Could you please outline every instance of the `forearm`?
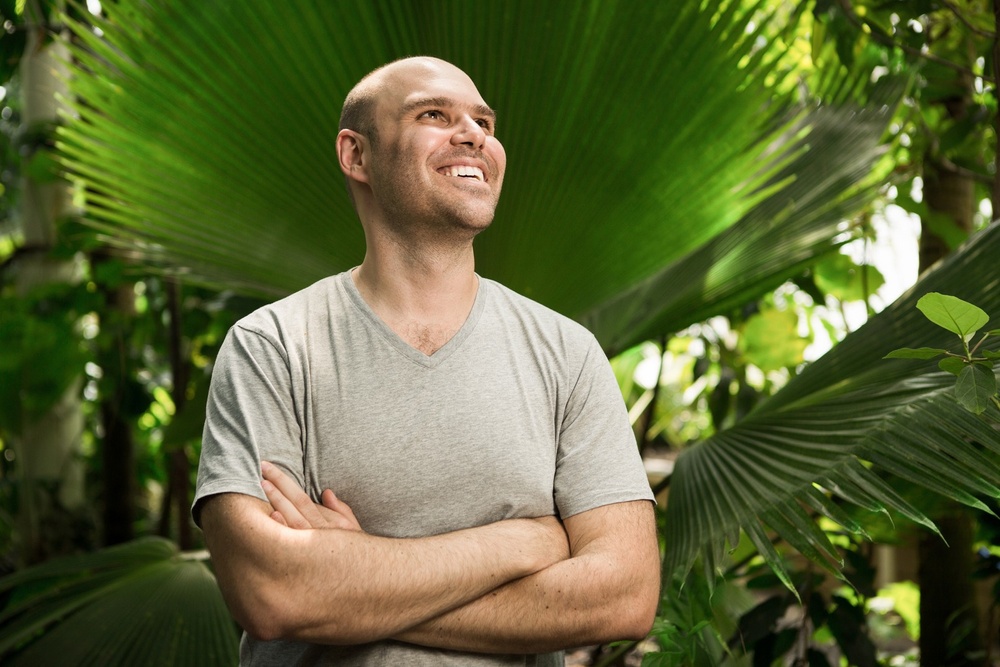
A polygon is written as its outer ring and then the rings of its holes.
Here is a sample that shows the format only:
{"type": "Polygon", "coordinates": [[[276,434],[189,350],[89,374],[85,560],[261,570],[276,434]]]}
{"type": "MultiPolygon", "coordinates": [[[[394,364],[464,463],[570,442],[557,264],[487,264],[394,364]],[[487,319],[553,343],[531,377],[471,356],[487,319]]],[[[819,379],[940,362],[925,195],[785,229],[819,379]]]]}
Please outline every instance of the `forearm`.
{"type": "MultiPolygon", "coordinates": [[[[397,639],[417,644],[474,652],[495,653],[537,653],[618,640],[643,638],[649,631],[659,598],[659,559],[653,533],[652,538],[634,542],[630,554],[617,549],[612,541],[593,542],[570,559],[557,563],[535,574],[507,584],[475,600],[397,635],[397,639]]],[[[651,527],[644,530],[648,537],[651,527]]]]}
{"type": "Polygon", "coordinates": [[[395,638],[412,643],[464,651],[491,653],[538,653],[617,640],[643,638],[649,630],[649,605],[633,589],[616,586],[619,576],[597,557],[584,556],[560,562],[538,573],[503,586],[471,602],[399,634],[395,638]]]}
{"type": "Polygon", "coordinates": [[[224,525],[212,520],[212,511],[204,514],[206,531],[222,590],[236,618],[250,633],[265,639],[291,639],[334,644],[362,643],[388,637],[473,600],[503,584],[532,573],[557,560],[547,528],[544,532],[533,520],[507,521],[472,529],[421,539],[389,539],[346,530],[292,530],[270,520],[266,503],[260,503],[256,510],[224,525]]]}

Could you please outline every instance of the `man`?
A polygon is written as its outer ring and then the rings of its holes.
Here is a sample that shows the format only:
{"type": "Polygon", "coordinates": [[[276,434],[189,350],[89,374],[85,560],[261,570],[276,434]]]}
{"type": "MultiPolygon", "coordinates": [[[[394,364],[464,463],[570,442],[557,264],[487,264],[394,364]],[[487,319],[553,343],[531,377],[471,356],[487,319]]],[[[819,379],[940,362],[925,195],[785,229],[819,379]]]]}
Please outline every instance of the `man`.
{"type": "Polygon", "coordinates": [[[387,65],[364,78],[345,100],[336,150],[367,239],[364,263],[251,314],[231,329],[214,370],[194,512],[202,524],[224,597],[244,633],[240,664],[454,665],[562,665],[562,648],[645,636],[653,621],[659,593],[659,563],[651,496],[613,375],[593,336],[577,324],[474,273],[473,238],[492,222],[507,160],[495,133],[495,116],[467,75],[449,63],[431,58],[410,58],[387,65]]]}

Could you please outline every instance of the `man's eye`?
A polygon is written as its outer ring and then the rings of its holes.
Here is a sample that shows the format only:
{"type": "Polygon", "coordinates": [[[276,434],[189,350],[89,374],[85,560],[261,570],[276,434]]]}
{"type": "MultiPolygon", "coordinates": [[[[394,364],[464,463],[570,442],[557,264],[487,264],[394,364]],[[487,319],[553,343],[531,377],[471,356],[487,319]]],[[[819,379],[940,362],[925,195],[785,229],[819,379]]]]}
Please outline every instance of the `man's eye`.
{"type": "Polygon", "coordinates": [[[436,110],[431,110],[423,113],[422,116],[429,119],[434,120],[442,119],[443,115],[440,111],[436,110]]]}

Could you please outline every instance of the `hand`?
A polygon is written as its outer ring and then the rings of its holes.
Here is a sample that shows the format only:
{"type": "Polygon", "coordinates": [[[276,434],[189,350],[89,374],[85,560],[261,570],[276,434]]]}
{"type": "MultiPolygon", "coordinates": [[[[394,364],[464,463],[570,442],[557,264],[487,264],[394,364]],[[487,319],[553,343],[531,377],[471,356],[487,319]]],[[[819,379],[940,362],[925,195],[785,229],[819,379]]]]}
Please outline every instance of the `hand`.
{"type": "Polygon", "coordinates": [[[562,522],[556,516],[544,516],[528,520],[532,526],[539,530],[539,537],[530,541],[541,560],[543,568],[571,557],[571,550],[567,533],[562,522]]]}
{"type": "Polygon", "coordinates": [[[335,496],[332,490],[327,489],[321,494],[321,504],[315,503],[297,484],[294,480],[271,463],[264,461],[261,466],[262,476],[262,487],[274,511],[270,515],[272,519],[288,527],[298,529],[337,529],[363,531],[349,506],[335,496]]]}

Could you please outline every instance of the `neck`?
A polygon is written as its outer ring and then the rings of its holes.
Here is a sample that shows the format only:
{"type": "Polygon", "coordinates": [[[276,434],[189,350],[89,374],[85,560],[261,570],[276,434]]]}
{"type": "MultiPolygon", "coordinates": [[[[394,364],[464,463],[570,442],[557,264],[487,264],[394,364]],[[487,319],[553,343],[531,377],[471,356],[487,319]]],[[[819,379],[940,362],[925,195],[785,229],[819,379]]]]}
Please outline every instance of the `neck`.
{"type": "Polygon", "coordinates": [[[478,279],[474,272],[474,258],[471,242],[452,247],[444,247],[438,244],[429,247],[409,239],[406,244],[390,238],[375,238],[367,233],[368,246],[364,261],[352,275],[361,295],[376,314],[399,335],[413,346],[429,354],[439,348],[461,328],[474,304],[478,289],[478,279]]]}
{"type": "Polygon", "coordinates": [[[471,253],[465,258],[424,258],[402,255],[386,257],[369,250],[360,266],[355,270],[353,277],[362,295],[372,308],[381,316],[383,312],[425,319],[436,319],[454,311],[463,311],[466,315],[475,298],[478,284],[474,271],[474,261],[471,253]]]}

